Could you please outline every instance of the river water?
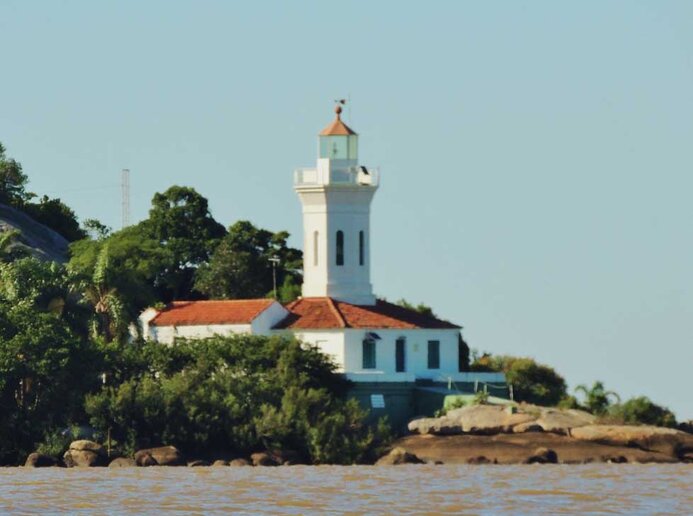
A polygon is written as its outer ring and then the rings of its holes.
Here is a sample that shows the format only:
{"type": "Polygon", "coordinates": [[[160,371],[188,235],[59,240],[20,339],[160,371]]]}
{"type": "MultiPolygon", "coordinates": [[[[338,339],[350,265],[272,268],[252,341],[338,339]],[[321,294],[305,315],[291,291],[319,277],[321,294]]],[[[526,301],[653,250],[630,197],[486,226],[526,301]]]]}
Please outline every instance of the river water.
{"type": "Polygon", "coordinates": [[[480,466],[412,466],[379,467],[357,466],[299,466],[268,468],[236,467],[184,468],[146,468],[42,469],[0,468],[0,514],[158,514],[175,512],[179,514],[264,513],[296,514],[315,513],[371,513],[558,514],[693,514],[693,465],[592,464],[588,465],[480,466]]]}

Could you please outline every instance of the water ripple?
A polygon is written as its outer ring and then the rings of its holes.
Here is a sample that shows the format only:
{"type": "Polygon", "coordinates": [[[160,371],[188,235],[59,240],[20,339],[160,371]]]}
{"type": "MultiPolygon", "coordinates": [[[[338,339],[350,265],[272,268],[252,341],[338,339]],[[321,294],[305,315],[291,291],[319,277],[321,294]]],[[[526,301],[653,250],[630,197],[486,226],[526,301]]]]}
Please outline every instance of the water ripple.
{"type": "Polygon", "coordinates": [[[593,464],[581,466],[407,466],[389,467],[341,466],[258,468],[204,468],[40,469],[0,468],[0,513],[17,514],[112,514],[117,515],[175,513],[189,514],[256,513],[294,514],[318,513],[325,514],[439,514],[443,513],[486,514],[686,514],[693,505],[693,465],[617,465],[593,464]]]}

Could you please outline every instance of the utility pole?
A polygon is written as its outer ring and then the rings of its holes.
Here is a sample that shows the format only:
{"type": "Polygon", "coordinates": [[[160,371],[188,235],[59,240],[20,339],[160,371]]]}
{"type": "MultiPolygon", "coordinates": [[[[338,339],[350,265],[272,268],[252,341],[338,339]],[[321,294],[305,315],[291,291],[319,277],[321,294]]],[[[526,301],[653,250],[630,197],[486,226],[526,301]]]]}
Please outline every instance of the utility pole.
{"type": "Polygon", "coordinates": [[[280,260],[277,256],[272,256],[274,257],[269,258],[269,260],[272,264],[273,280],[273,294],[275,301],[277,298],[277,286],[276,271],[276,267],[280,260]]]}
{"type": "Polygon", "coordinates": [[[121,207],[122,223],[121,221],[122,228],[129,226],[130,222],[130,169],[123,169],[121,173],[121,207]]]}

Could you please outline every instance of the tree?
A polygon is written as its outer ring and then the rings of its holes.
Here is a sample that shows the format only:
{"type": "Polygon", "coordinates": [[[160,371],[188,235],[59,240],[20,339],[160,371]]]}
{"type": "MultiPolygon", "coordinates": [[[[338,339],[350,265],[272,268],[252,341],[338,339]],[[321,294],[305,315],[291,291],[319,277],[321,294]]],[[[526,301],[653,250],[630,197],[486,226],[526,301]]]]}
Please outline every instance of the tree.
{"type": "Polygon", "coordinates": [[[64,268],[60,264],[43,262],[33,258],[24,258],[8,264],[0,264],[0,464],[13,463],[23,460],[45,434],[79,420],[84,416],[82,405],[84,393],[96,386],[100,358],[86,337],[86,315],[70,287],[70,279],[64,268]]]}
{"type": "Polygon", "coordinates": [[[531,358],[507,356],[494,356],[487,353],[477,357],[470,367],[471,371],[482,371],[501,372],[505,373],[507,381],[513,386],[515,400],[549,406],[556,406],[566,394],[566,381],[551,367],[538,363],[531,358]]]}
{"type": "Polygon", "coordinates": [[[288,301],[290,297],[297,294],[297,287],[301,282],[302,252],[287,246],[288,233],[284,231],[273,233],[267,230],[257,228],[248,221],[239,221],[230,227],[227,234],[221,241],[211,257],[209,263],[201,266],[196,275],[195,289],[211,298],[229,299],[265,297],[273,292],[273,274],[272,259],[277,259],[276,272],[277,285],[282,287],[279,293],[285,295],[283,301],[288,301]]]}
{"type": "Polygon", "coordinates": [[[625,403],[614,405],[609,412],[611,416],[622,421],[627,424],[643,424],[661,426],[673,428],[677,425],[675,415],[668,409],[654,403],[647,397],[641,396],[629,399],[625,403]]]}
{"type": "Polygon", "coordinates": [[[615,399],[617,403],[620,403],[620,397],[613,391],[607,391],[605,388],[603,383],[599,381],[595,381],[591,388],[587,388],[585,385],[578,385],[575,389],[575,393],[582,392],[585,398],[583,403],[588,410],[594,414],[599,415],[605,414],[612,403],[611,398],[615,399]]]}
{"type": "Polygon", "coordinates": [[[86,233],[81,229],[74,211],[57,198],[50,198],[44,195],[41,198],[38,203],[24,203],[20,208],[35,220],[40,223],[52,229],[61,235],[70,242],[76,241],[85,237],[86,233]]]}
{"type": "Polygon", "coordinates": [[[430,317],[436,318],[437,316],[433,311],[431,307],[423,303],[419,303],[417,306],[411,303],[404,299],[400,299],[394,303],[403,307],[417,312],[430,317]]]}
{"type": "MultiPolygon", "coordinates": [[[[118,317],[123,318],[116,333],[122,336],[123,324],[134,321],[142,310],[158,301],[156,281],[167,263],[168,256],[157,241],[149,237],[146,231],[139,225],[129,227],[98,240],[85,239],[71,244],[70,249],[71,257],[67,268],[73,275],[79,291],[83,293],[88,304],[101,315],[96,318],[102,320],[98,325],[102,332],[109,324],[106,320],[116,316],[110,313],[110,307],[116,310],[116,305],[105,302],[104,295],[120,305],[118,317]]],[[[115,336],[104,335],[108,341],[115,336]]]]}
{"type": "Polygon", "coordinates": [[[371,459],[369,454],[389,437],[382,424],[377,431],[364,424],[366,414],[354,401],[345,402],[343,398],[348,384],[340,375],[335,374],[335,365],[316,348],[305,346],[293,339],[239,335],[191,341],[179,340],[170,347],[145,342],[132,348],[141,358],[131,357],[133,363],[148,365],[131,367],[132,374],[86,398],[86,407],[93,425],[102,430],[111,428],[115,439],[126,444],[127,449],[164,443],[176,445],[188,453],[203,455],[210,453],[247,453],[253,450],[292,450],[304,459],[314,462],[352,463],[371,459]]]}
{"type": "Polygon", "coordinates": [[[90,281],[84,285],[84,297],[93,308],[95,315],[92,326],[92,337],[97,339],[100,335],[108,342],[115,340],[124,341],[127,337],[129,324],[133,319],[128,316],[125,303],[114,284],[114,269],[110,267],[109,247],[107,243],[101,249],[96,262],[93,275],[90,281]]]}
{"type": "Polygon", "coordinates": [[[27,193],[25,188],[29,178],[23,173],[21,164],[13,159],[7,157],[5,148],[0,142],[0,202],[13,205],[21,204],[25,201],[31,198],[32,194],[27,193]]]}
{"type": "Polygon", "coordinates": [[[216,248],[219,239],[226,234],[224,227],[213,219],[209,211],[207,199],[190,187],[172,186],[163,193],[156,193],[153,198],[148,220],[142,222],[141,227],[164,248],[168,255],[168,262],[157,278],[157,285],[166,301],[173,299],[188,299],[192,297],[193,277],[196,269],[207,262],[212,251],[216,248]]]}

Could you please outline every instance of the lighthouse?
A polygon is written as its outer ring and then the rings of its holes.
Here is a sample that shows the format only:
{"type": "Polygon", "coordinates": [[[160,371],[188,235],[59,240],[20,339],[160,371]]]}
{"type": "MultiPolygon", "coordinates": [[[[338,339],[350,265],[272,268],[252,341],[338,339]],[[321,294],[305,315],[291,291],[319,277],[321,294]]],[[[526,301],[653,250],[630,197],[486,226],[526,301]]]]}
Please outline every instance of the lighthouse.
{"type": "Polygon", "coordinates": [[[373,306],[376,302],[370,279],[370,206],[379,182],[378,170],[358,163],[358,135],[341,120],[342,108],[337,104],[334,120],[318,135],[318,156],[316,168],[296,169],[294,176],[294,187],[302,204],[304,239],[304,275],[302,291],[303,298],[326,297],[356,305],[373,306]]]}

